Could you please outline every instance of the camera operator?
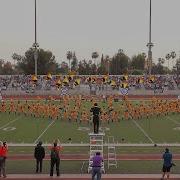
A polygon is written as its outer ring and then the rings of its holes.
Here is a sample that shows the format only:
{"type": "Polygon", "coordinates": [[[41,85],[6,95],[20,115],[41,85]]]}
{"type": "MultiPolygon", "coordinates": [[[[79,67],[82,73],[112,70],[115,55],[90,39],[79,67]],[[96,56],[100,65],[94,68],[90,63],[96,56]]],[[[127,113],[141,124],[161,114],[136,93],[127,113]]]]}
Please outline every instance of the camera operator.
{"type": "Polygon", "coordinates": [[[164,153],[162,158],[164,162],[163,161],[163,165],[162,172],[163,172],[161,180],[162,179],[164,179],[165,175],[167,175],[167,179],[171,178],[170,177],[170,171],[173,165],[174,167],[175,165],[172,161],[172,157],[173,157],[168,148],[166,148],[165,151],[165,153],[164,153]]]}
{"type": "Polygon", "coordinates": [[[0,140],[0,178],[1,176],[1,171],[2,173],[4,178],[6,178],[6,173],[5,166],[6,168],[5,164],[6,166],[6,161],[8,149],[6,142],[3,142],[3,144],[0,140]]]}

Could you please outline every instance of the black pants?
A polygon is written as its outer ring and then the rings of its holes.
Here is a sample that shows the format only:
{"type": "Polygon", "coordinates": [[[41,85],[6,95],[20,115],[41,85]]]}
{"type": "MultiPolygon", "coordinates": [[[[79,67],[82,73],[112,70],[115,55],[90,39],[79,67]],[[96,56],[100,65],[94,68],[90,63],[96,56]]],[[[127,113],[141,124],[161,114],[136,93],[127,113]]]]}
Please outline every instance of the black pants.
{"type": "Polygon", "coordinates": [[[93,119],[94,131],[95,134],[98,134],[99,132],[99,119],[93,119]]]}
{"type": "Polygon", "coordinates": [[[50,172],[50,176],[53,176],[54,168],[55,164],[56,166],[56,172],[58,177],[60,174],[59,165],[60,167],[60,159],[51,159],[51,165],[50,172]]]}
{"type": "Polygon", "coordinates": [[[6,173],[5,164],[5,158],[1,158],[0,156],[0,175],[1,177],[1,172],[5,178],[6,177],[6,173]]]}
{"type": "Polygon", "coordinates": [[[101,180],[101,167],[93,167],[92,170],[92,180],[95,180],[95,176],[97,175],[97,179],[96,177],[97,180],[101,180]]]}
{"type": "Polygon", "coordinates": [[[42,172],[42,161],[44,160],[40,159],[36,159],[36,172],[42,172]]]}

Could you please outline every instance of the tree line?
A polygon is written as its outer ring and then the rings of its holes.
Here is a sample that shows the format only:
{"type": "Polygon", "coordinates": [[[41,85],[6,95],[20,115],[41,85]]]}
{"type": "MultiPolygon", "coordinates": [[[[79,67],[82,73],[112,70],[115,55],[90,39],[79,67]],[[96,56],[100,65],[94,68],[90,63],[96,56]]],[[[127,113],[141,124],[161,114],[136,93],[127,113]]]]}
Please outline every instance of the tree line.
{"type": "MultiPolygon", "coordinates": [[[[75,52],[68,51],[66,55],[67,60],[63,61],[59,64],[54,54],[50,51],[42,49],[38,49],[38,74],[45,74],[49,73],[54,74],[66,74],[69,72],[75,72],[80,75],[91,75],[100,74],[105,75],[103,74],[120,75],[126,73],[134,75],[141,75],[147,73],[147,58],[145,53],[140,53],[131,57],[131,58],[121,49],[118,50],[116,54],[111,57],[108,55],[102,55],[100,56],[98,52],[92,52],[91,58],[87,60],[86,58],[82,60],[78,59],[75,52]],[[97,61],[98,58],[101,61],[97,61]]],[[[35,64],[34,57],[34,48],[29,48],[24,55],[20,55],[16,53],[13,53],[12,58],[14,61],[13,65],[11,62],[0,59],[0,74],[9,74],[7,75],[16,74],[34,74],[34,68],[35,64]]],[[[175,59],[175,55],[173,51],[172,53],[168,54],[165,58],[159,58],[156,64],[154,63],[152,67],[152,74],[171,74],[173,73],[180,74],[180,59],[175,59]],[[164,66],[165,61],[168,61],[168,66],[172,61],[176,61],[176,63],[170,71],[169,65],[168,67],[164,66]]]]}

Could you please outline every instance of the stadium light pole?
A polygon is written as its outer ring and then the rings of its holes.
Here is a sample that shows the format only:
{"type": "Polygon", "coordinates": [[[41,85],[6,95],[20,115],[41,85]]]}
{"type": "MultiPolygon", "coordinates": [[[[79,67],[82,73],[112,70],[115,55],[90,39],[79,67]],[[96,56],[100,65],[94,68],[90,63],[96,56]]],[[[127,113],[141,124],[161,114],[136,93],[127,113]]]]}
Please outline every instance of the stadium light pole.
{"type": "Polygon", "coordinates": [[[152,22],[152,1],[150,0],[150,5],[149,10],[150,8],[149,23],[149,41],[147,45],[148,49],[148,74],[151,75],[152,67],[152,51],[153,43],[151,41],[151,32],[152,26],[151,28],[152,22]]]}
{"type": "Polygon", "coordinates": [[[37,67],[38,53],[38,48],[39,46],[37,42],[37,4],[36,0],[34,1],[35,5],[35,41],[33,45],[34,50],[34,54],[35,68],[35,75],[37,76],[38,75],[37,71],[37,67]]]}

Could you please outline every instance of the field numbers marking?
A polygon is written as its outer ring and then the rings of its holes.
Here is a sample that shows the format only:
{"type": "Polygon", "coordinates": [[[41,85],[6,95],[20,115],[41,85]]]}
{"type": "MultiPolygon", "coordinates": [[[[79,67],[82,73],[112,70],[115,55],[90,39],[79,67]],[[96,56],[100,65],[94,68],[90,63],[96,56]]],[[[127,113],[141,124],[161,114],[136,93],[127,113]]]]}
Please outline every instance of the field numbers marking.
{"type": "MultiPolygon", "coordinates": [[[[87,132],[91,130],[90,129],[89,127],[78,127],[77,131],[78,130],[79,131],[83,131],[87,132]]],[[[110,131],[110,128],[106,127],[100,127],[99,130],[102,131],[110,131]]]]}
{"type": "Polygon", "coordinates": [[[14,127],[6,127],[1,130],[6,131],[13,131],[17,129],[14,127]]]}
{"type": "Polygon", "coordinates": [[[39,140],[46,132],[55,122],[56,121],[52,121],[47,127],[40,135],[34,142],[35,145],[39,140]]]}
{"type": "Polygon", "coordinates": [[[13,123],[17,121],[18,119],[19,121],[19,117],[9,122],[1,127],[0,126],[0,130],[8,126],[8,125],[13,123]]]}
{"type": "Polygon", "coordinates": [[[78,127],[78,130],[81,131],[86,131],[84,132],[90,131],[90,128],[88,127],[78,127]]]}
{"type": "Polygon", "coordinates": [[[155,143],[152,139],[145,131],[134,119],[133,122],[140,130],[145,136],[147,138],[148,138],[150,142],[154,144],[155,143]]]}
{"type": "Polygon", "coordinates": [[[173,128],[173,130],[178,130],[179,132],[180,128],[180,127],[175,127],[177,128],[173,128]]]}
{"type": "MultiPolygon", "coordinates": [[[[166,117],[167,119],[177,125],[180,125],[180,122],[177,121],[169,117],[166,117]]],[[[172,129],[174,130],[180,130],[180,127],[176,127],[174,128],[172,129]]]]}

